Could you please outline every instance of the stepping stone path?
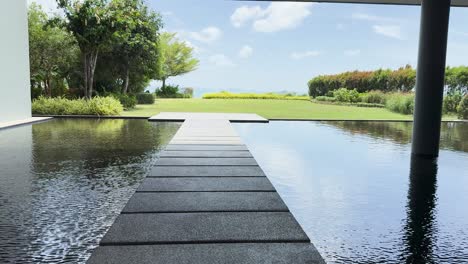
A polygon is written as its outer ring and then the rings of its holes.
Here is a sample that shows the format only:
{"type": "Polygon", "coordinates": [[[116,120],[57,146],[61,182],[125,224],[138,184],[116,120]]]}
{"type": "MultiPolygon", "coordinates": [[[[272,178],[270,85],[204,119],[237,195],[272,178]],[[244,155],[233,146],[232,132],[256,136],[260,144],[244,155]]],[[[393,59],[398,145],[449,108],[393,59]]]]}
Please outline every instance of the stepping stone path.
{"type": "Polygon", "coordinates": [[[184,264],[247,263],[251,264],[268,263],[288,264],[293,263],[325,263],[322,258],[274,188],[245,145],[232,127],[229,121],[244,122],[262,122],[266,120],[254,114],[216,114],[162,113],[149,121],[185,121],[182,125],[149,174],[139,187],[93,253],[87,263],[145,263],[184,264]]]}

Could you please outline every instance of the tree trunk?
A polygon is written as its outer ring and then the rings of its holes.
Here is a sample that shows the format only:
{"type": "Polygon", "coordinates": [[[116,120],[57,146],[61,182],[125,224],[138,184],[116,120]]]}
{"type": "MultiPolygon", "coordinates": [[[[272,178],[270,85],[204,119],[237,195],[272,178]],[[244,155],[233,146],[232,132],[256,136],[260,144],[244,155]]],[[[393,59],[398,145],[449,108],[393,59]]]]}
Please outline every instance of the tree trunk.
{"type": "Polygon", "coordinates": [[[98,52],[97,50],[93,50],[93,51],[84,52],[83,54],[84,78],[84,94],[85,98],[89,99],[92,98],[93,92],[94,75],[98,56],[98,52]]]}
{"type": "Polygon", "coordinates": [[[126,66],[124,82],[123,86],[122,93],[125,94],[128,92],[129,82],[130,77],[129,76],[129,70],[130,72],[128,65],[126,66]]]}
{"type": "Polygon", "coordinates": [[[47,97],[52,97],[50,83],[50,81],[48,77],[45,77],[44,80],[44,87],[45,93],[47,97]]]}
{"type": "Polygon", "coordinates": [[[163,78],[162,81],[162,88],[163,90],[166,86],[166,78],[163,78]]]}

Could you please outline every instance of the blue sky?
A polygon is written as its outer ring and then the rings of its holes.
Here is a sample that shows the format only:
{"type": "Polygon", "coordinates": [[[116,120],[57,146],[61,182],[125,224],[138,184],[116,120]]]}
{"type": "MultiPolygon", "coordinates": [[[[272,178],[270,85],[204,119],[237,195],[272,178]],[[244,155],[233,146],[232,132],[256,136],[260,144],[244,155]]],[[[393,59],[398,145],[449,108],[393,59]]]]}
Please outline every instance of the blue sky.
{"type": "MultiPolygon", "coordinates": [[[[263,92],[284,90],[306,93],[308,80],[317,75],[335,73],[354,69],[365,70],[379,68],[397,68],[406,64],[416,65],[419,28],[420,7],[413,6],[365,5],[348,4],[306,3],[268,3],[214,0],[146,0],[150,7],[163,15],[165,24],[164,31],[178,32],[178,37],[194,47],[196,57],[200,59],[200,67],[195,71],[180,77],[171,78],[168,82],[186,87],[194,87],[198,92],[226,90],[263,92]]],[[[468,64],[468,8],[452,8],[450,25],[447,64],[452,66],[468,64]]],[[[51,9],[55,0],[36,0],[51,9]]],[[[153,88],[160,85],[155,81],[153,88]]]]}

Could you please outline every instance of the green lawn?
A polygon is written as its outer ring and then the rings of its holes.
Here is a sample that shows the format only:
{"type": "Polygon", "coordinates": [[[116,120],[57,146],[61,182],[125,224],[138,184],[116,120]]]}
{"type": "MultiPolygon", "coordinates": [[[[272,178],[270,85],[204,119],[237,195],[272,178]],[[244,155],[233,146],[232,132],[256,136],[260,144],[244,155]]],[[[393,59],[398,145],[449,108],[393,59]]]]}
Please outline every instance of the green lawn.
{"type": "MultiPolygon", "coordinates": [[[[252,113],[256,113],[266,118],[273,119],[352,119],[354,120],[363,119],[410,120],[413,116],[394,113],[382,108],[369,108],[349,106],[319,104],[308,101],[284,100],[256,100],[234,99],[158,99],[154,105],[138,105],[135,109],[123,112],[122,116],[139,116],[148,117],[156,114],[160,112],[219,112],[252,113]]],[[[446,117],[443,119],[453,119],[453,117],[446,117]]]]}

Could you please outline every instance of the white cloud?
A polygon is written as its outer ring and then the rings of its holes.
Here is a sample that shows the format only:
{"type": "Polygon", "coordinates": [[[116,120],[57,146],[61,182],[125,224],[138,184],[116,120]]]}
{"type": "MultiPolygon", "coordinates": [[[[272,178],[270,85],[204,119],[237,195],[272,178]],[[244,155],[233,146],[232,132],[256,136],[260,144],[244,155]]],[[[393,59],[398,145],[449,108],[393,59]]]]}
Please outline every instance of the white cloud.
{"type": "Polygon", "coordinates": [[[191,42],[187,40],[183,40],[183,41],[187,46],[192,48],[194,53],[199,54],[202,50],[201,48],[191,42]]]}
{"type": "Polygon", "coordinates": [[[160,13],[164,16],[171,16],[175,14],[171,11],[164,11],[160,13]]]}
{"type": "Polygon", "coordinates": [[[222,32],[219,28],[212,26],[210,27],[205,28],[198,32],[192,32],[190,33],[190,37],[198,41],[206,43],[211,43],[217,40],[222,37],[222,32]]]}
{"type": "Polygon", "coordinates": [[[352,50],[345,50],[344,53],[346,56],[358,56],[361,52],[362,51],[358,49],[354,49],[352,50]]]}
{"type": "Polygon", "coordinates": [[[233,26],[238,28],[242,26],[247,22],[255,19],[263,15],[264,10],[259,6],[250,6],[252,7],[247,6],[243,6],[238,8],[237,8],[231,16],[231,22],[233,26]]]}
{"type": "Polygon", "coordinates": [[[291,53],[291,58],[294,59],[298,60],[303,58],[310,57],[315,57],[320,55],[320,52],[318,51],[307,51],[303,52],[295,52],[291,53]]]}
{"type": "Polygon", "coordinates": [[[236,27],[240,27],[248,22],[253,21],[252,25],[254,30],[260,32],[274,32],[294,28],[300,25],[306,17],[308,17],[311,13],[310,8],[311,10],[312,3],[279,2],[278,2],[271,3],[271,4],[263,10],[260,6],[247,7],[249,6],[243,6],[235,10],[231,18],[232,25],[236,27]]]}
{"type": "Polygon", "coordinates": [[[345,29],[345,25],[341,23],[340,23],[336,25],[336,29],[339,30],[344,30],[345,29]]]}
{"type": "Polygon", "coordinates": [[[221,66],[226,67],[235,66],[235,65],[226,55],[222,54],[217,54],[213,55],[208,58],[210,63],[211,63],[217,66],[221,66]]]}
{"type": "Polygon", "coordinates": [[[373,28],[374,32],[388,37],[398,39],[402,39],[401,31],[401,27],[400,26],[392,25],[385,25],[387,26],[381,25],[374,25],[373,28]]]}
{"type": "Polygon", "coordinates": [[[394,18],[390,17],[379,16],[363,13],[353,13],[351,17],[355,20],[360,20],[378,22],[392,22],[401,21],[401,19],[394,18]]]}
{"type": "Polygon", "coordinates": [[[251,57],[253,53],[253,48],[247,45],[244,45],[240,50],[238,54],[240,58],[246,59],[247,58],[251,57]]]}

